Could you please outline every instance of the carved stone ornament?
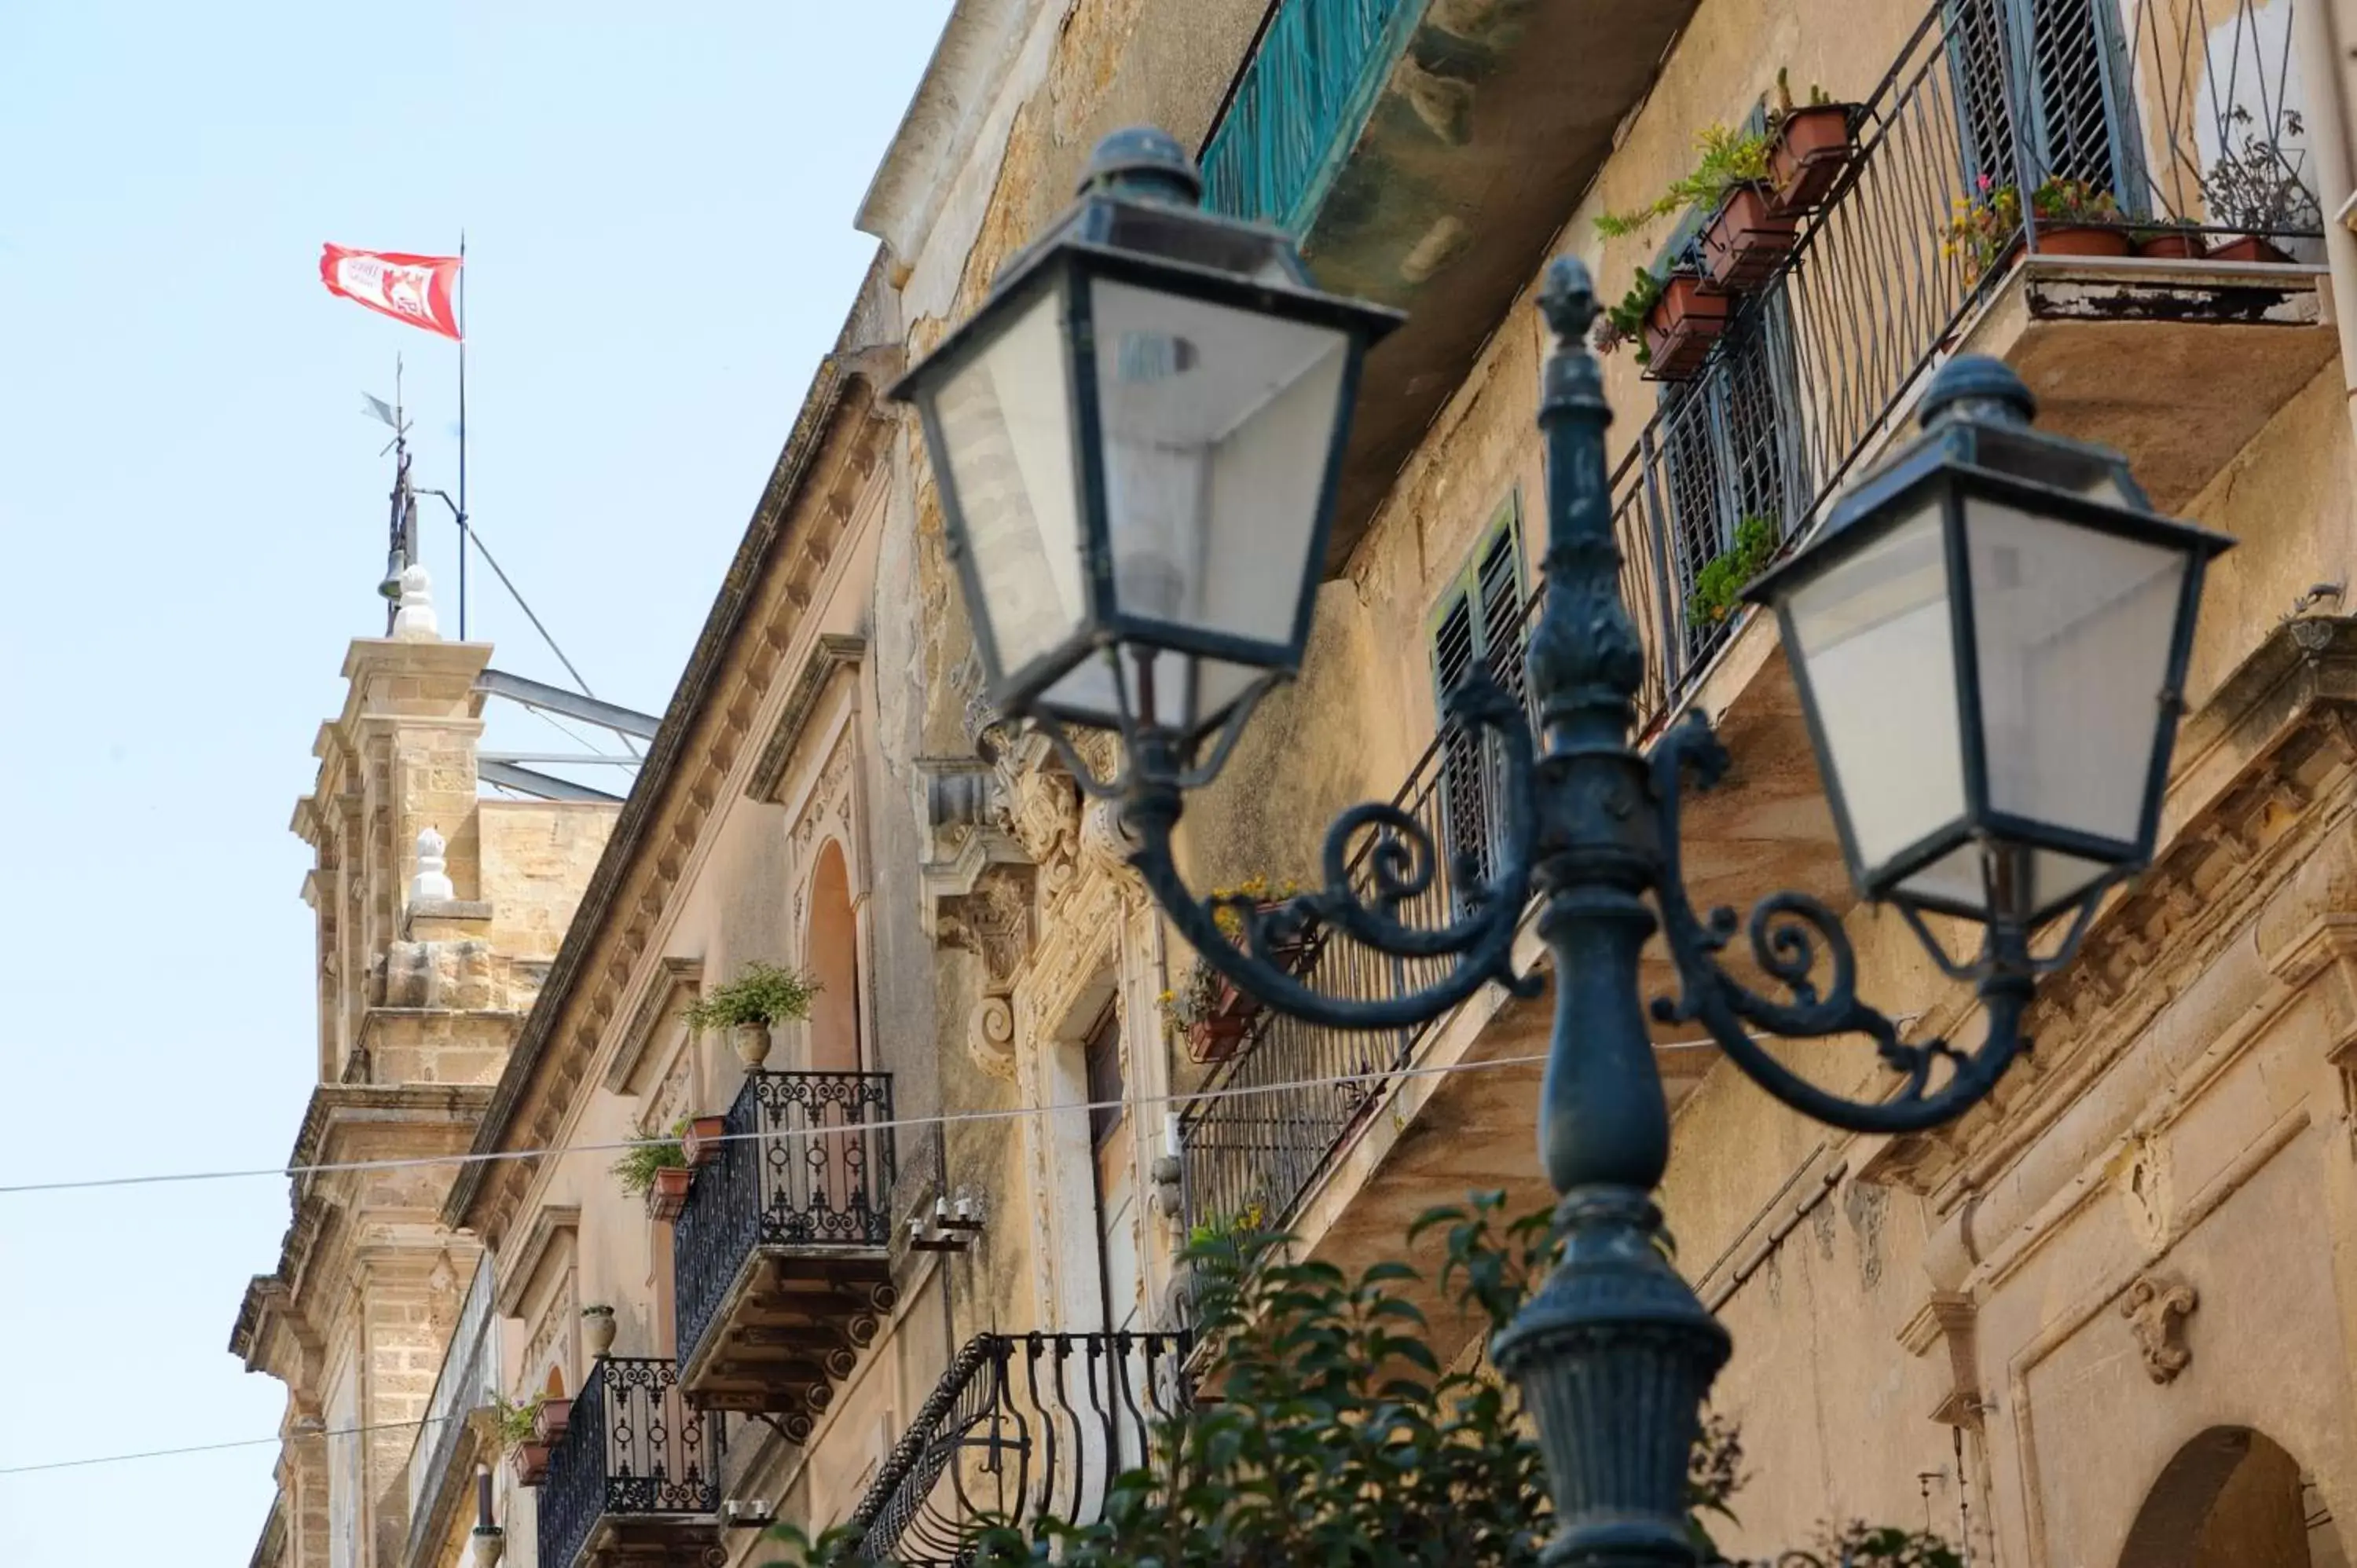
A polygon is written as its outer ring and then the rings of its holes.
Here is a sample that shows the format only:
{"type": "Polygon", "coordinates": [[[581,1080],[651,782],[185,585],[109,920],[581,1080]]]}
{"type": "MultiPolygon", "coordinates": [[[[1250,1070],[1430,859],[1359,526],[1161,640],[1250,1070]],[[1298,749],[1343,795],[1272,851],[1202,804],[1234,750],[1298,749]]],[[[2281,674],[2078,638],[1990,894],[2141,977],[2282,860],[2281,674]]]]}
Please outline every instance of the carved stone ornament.
{"type": "Polygon", "coordinates": [[[2121,1304],[2121,1316],[2130,1323],[2148,1376],[2158,1385],[2173,1381],[2191,1361],[2191,1352],[2184,1339],[2184,1321],[2198,1306],[2198,1293],[2188,1283],[2143,1275],[2130,1285],[2121,1304]]]}
{"type": "Polygon", "coordinates": [[[984,961],[987,989],[1002,994],[1009,990],[1033,943],[1034,870],[1018,863],[990,866],[978,876],[970,893],[940,900],[936,916],[937,940],[943,945],[973,952],[984,961]]]}
{"type": "Polygon", "coordinates": [[[968,1055],[984,1071],[996,1078],[1011,1081],[1016,1076],[1014,1013],[1009,999],[1001,993],[982,996],[969,1014],[967,1041],[968,1055]]]}

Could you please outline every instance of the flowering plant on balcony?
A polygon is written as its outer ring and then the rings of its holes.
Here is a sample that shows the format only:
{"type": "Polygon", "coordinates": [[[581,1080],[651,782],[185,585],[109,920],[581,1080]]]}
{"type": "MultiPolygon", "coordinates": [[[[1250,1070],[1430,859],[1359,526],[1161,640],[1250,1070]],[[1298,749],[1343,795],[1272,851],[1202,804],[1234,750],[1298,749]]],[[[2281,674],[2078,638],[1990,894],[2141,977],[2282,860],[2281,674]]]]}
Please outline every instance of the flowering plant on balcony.
{"type": "Polygon", "coordinates": [[[1986,172],[1976,177],[1972,197],[1956,197],[1943,246],[1943,256],[1964,261],[1968,283],[1986,272],[2020,236],[2021,209],[2018,188],[2010,184],[1996,185],[1986,172]]]}
{"type": "MultiPolygon", "coordinates": [[[[1171,988],[1161,993],[1158,1001],[1165,1017],[1186,1040],[1190,1057],[1200,1064],[1222,1060],[1234,1051],[1261,1006],[1258,999],[1236,987],[1199,956],[1185,967],[1171,988]]],[[[1213,889],[1208,898],[1220,930],[1233,942],[1243,946],[1246,939],[1246,909],[1266,909],[1305,891],[1296,883],[1256,875],[1232,886],[1213,889]]],[[[1306,930],[1275,948],[1276,960],[1296,968],[1309,946],[1306,930]]]]}
{"type": "Polygon", "coordinates": [[[2085,180],[2051,176],[2032,192],[2031,208],[2040,226],[2104,226],[2119,224],[2122,215],[2112,192],[2085,180]]]}
{"type": "Polygon", "coordinates": [[[1645,340],[1646,318],[1663,294],[1664,280],[1651,269],[1638,268],[1631,285],[1620,301],[1606,307],[1591,331],[1591,346],[1599,355],[1609,355],[1624,342],[1635,342],[1634,359],[1641,366],[1650,361],[1650,349],[1645,340]]]}

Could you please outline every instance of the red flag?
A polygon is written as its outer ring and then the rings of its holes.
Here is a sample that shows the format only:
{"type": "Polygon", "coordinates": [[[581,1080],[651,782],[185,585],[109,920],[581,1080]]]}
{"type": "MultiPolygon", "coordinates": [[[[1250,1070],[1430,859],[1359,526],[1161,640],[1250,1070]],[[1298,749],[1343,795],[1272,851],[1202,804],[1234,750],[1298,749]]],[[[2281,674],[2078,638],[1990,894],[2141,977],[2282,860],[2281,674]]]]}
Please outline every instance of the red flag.
{"type": "Polygon", "coordinates": [[[329,291],[410,324],[457,340],[462,336],[453,307],[454,291],[462,258],[361,251],[331,244],[324,245],[320,276],[329,291]]]}

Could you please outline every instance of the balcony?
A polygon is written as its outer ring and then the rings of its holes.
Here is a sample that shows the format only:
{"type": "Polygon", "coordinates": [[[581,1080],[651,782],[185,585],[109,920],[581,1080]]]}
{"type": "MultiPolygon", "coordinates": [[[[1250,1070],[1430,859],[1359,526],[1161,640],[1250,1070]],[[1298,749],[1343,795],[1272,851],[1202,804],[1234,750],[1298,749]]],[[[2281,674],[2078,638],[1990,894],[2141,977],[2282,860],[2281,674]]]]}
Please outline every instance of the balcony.
{"type": "Polygon", "coordinates": [[[834,1383],[848,1375],[895,1301],[888,1258],[895,1161],[890,1076],[885,1074],[758,1072],[750,1072],[726,1115],[716,1158],[700,1169],[673,1231],[677,1337],[683,1390],[697,1408],[759,1412],[780,1417],[781,1428],[799,1442],[832,1399],[834,1383]]]}
{"type": "Polygon", "coordinates": [[[487,1252],[480,1256],[414,1444],[407,1467],[409,1535],[404,1560],[413,1567],[447,1556],[440,1549],[461,1536],[471,1523],[471,1476],[483,1443],[473,1412],[492,1405],[499,1393],[500,1339],[492,1257],[487,1252]]]}
{"type": "Polygon", "coordinates": [[[537,1546],[539,1568],[620,1568],[621,1564],[675,1564],[683,1568],[719,1560],[719,1469],[724,1452],[723,1416],[692,1412],[683,1398],[673,1361],[606,1357],[597,1361],[587,1387],[572,1405],[569,1423],[555,1444],[539,1494],[537,1546]]]}
{"type": "Polygon", "coordinates": [[[1573,202],[1609,154],[1615,125],[1649,89],[1666,48],[1695,10],[1696,0],[1550,0],[1546,5],[1455,5],[1430,0],[1277,0],[1201,152],[1208,204],[1224,213],[1283,225],[1296,235],[1323,285],[1410,310],[1410,320],[1368,360],[1338,500],[1331,561],[1346,559],[1400,465],[1519,291],[1573,202]]]}
{"type": "Polygon", "coordinates": [[[1146,1461],[1155,1423],[1181,1410],[1188,1398],[1180,1369],[1187,1346],[1180,1335],[1129,1334],[981,1336],[966,1343],[893,1449],[848,1523],[860,1533],[849,1553],[859,1562],[903,1563],[908,1568],[950,1568],[970,1562],[979,1520],[992,1520],[1027,1530],[1043,1518],[1083,1525],[1097,1520],[1112,1478],[1146,1461]]]}
{"type": "MultiPolygon", "coordinates": [[[[2296,0],[2041,5],[2037,37],[2017,37],[2002,0],[1940,0],[1858,109],[1854,156],[1781,267],[1746,295],[1694,378],[1667,387],[1611,478],[1625,596],[1647,653],[1637,720],[1650,734],[1688,704],[1712,713],[1735,758],[1727,782],[1688,803],[1684,845],[1695,903],[1744,906],[1775,886],[1799,887],[1841,910],[1852,903],[1794,693],[1771,628],[1747,615],[1714,616],[1697,585],[1749,519],[1765,520],[1780,553],[1813,530],[1836,491],[1899,431],[1932,370],[1960,348],[2005,355],[2031,381],[2048,426],[2124,447],[2163,506],[2183,505],[2335,352],[2318,309],[2316,270],[2292,260],[2314,246],[2320,220],[2306,168],[2288,40],[2296,0]],[[2031,209],[1953,248],[1951,222],[2007,189],[2037,191],[2056,177],[2107,191],[2119,209],[2095,240],[2031,209]],[[2131,235],[2147,255],[2063,255],[2064,246],[2121,249],[2131,235]]],[[[1183,1181],[1189,1222],[1222,1224],[1254,1213],[1345,1265],[1383,1255],[1431,1193],[1502,1187],[1525,1208],[1544,1200],[1528,1121],[1537,1070],[1523,1064],[1463,1074],[1394,1074],[1543,1054],[1551,1003],[1513,1001],[1492,990],[1426,1028],[1361,1036],[1265,1014],[1211,1085],[1239,1091],[1351,1076],[1362,1079],[1200,1101],[1181,1117],[1183,1181]]],[[[1493,864],[1499,762],[1480,742],[1444,733],[1393,797],[1443,851],[1430,886],[1400,911],[1411,923],[1443,924],[1458,905],[1450,863],[1493,864]]],[[[1395,997],[1431,977],[1428,966],[1381,957],[1338,937],[1314,952],[1303,978],[1322,993],[1395,997]]],[[[1674,1099],[1716,1059],[1682,1028],[1658,1036],[1659,1061],[1674,1099]]],[[[1521,647],[1492,651],[1492,672],[1518,683],[1521,647]]],[[[1654,952],[1644,975],[1652,994],[1673,988],[1669,965],[1654,952]]]]}

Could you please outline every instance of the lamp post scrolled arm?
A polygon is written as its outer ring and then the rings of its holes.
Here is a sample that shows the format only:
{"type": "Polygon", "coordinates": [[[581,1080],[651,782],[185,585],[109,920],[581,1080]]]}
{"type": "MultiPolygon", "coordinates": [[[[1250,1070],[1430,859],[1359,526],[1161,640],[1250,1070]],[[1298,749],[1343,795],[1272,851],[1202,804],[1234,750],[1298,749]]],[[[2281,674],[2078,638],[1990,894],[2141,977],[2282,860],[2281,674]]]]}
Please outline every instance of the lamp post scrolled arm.
{"type": "Polygon", "coordinates": [[[1448,715],[1470,738],[1493,737],[1503,763],[1497,793],[1504,811],[1498,872],[1468,903],[1469,913],[1439,928],[1412,926],[1398,918],[1398,908],[1431,892],[1440,870],[1441,847],[1412,814],[1391,802],[1365,801],[1341,813],[1329,827],[1321,857],[1322,888],[1265,908],[1244,896],[1199,897],[1188,888],[1176,863],[1172,840],[1183,806],[1186,776],[1166,739],[1141,733],[1131,739],[1133,768],[1121,796],[1123,825],[1136,842],[1128,860],[1181,935],[1217,972],[1277,1010],[1329,1027],[1367,1030],[1410,1026],[1441,1015],[1492,982],[1523,990],[1512,972],[1512,950],[1519,919],[1529,899],[1533,743],[1522,704],[1485,677],[1467,682],[1450,695],[1448,715]],[[1276,956],[1311,932],[1339,933],[1374,951],[1394,958],[1457,960],[1444,977],[1412,992],[1379,1001],[1329,996],[1302,983],[1276,956]]]}
{"type": "Polygon", "coordinates": [[[1652,1012],[1659,1021],[1699,1023],[1741,1072],[1780,1101],[1826,1124],[1861,1133],[1904,1133],[1945,1124],[1984,1100],[2028,1043],[2019,1029],[2037,971],[2018,928],[1992,927],[1981,961],[1958,976],[1976,980],[1986,1015],[1988,1034],[1977,1050],[1962,1053],[1943,1038],[1905,1043],[1897,1022],[1858,997],[1856,951],[1837,915],[1809,895],[1785,890],[1761,899],[1740,927],[1734,910],[1722,906],[1699,918],[1684,886],[1678,820],[1685,778],[1710,788],[1727,766],[1726,751],[1699,714],[1671,728],[1652,753],[1652,787],[1663,843],[1663,874],[1656,890],[1665,942],[1679,974],[1680,995],[1654,999],[1652,1012]],[[1826,1090],[1782,1065],[1755,1038],[1755,1032],[1797,1040],[1859,1034],[1872,1039],[1881,1061],[1900,1078],[1894,1093],[1881,1100],[1857,1101],[1826,1090]],[[1753,962],[1788,995],[1782,1001],[1759,993],[1730,975],[1717,960],[1744,929],[1753,962]],[[1934,1088],[1936,1070],[1949,1069],[1934,1088]],[[1819,977],[1820,950],[1827,960],[1819,977]]]}

